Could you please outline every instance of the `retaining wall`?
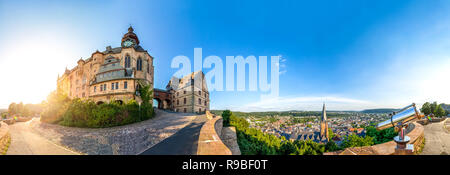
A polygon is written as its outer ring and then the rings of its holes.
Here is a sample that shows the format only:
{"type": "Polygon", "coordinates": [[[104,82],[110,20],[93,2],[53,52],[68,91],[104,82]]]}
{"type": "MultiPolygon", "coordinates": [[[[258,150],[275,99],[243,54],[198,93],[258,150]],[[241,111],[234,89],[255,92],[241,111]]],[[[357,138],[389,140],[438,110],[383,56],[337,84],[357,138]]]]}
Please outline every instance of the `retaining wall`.
{"type": "MultiPolygon", "coordinates": [[[[201,129],[198,142],[197,155],[232,155],[232,151],[223,143],[220,137],[222,130],[223,125],[223,121],[222,117],[218,116],[214,116],[203,125],[201,129]]],[[[207,112],[207,114],[208,120],[211,116],[211,113],[207,112]]]]}

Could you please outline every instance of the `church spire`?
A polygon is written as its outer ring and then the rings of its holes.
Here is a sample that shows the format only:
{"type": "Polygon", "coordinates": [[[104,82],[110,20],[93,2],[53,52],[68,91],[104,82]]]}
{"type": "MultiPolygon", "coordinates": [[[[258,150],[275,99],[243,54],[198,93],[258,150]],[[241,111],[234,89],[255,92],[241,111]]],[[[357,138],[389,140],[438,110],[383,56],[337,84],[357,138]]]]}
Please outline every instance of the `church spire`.
{"type": "Polygon", "coordinates": [[[323,107],[321,119],[320,124],[320,135],[323,141],[324,138],[326,138],[326,141],[329,141],[328,124],[327,122],[326,109],[325,103],[323,103],[323,107]]]}
{"type": "Polygon", "coordinates": [[[325,103],[323,103],[323,107],[321,121],[323,122],[327,120],[326,112],[326,108],[325,103]]]}

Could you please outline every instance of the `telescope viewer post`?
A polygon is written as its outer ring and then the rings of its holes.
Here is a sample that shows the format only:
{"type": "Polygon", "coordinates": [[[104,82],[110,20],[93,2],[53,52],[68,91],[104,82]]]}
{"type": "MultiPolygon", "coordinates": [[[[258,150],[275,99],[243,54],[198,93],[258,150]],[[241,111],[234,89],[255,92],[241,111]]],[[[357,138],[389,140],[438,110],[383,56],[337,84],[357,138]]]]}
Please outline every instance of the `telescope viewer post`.
{"type": "Polygon", "coordinates": [[[420,113],[416,107],[415,103],[411,103],[413,104],[407,106],[397,111],[390,114],[389,113],[390,119],[384,121],[379,123],[377,126],[377,130],[381,130],[386,129],[392,127],[394,127],[396,132],[398,132],[398,136],[394,137],[394,140],[397,144],[395,151],[396,156],[397,155],[408,155],[413,154],[414,148],[412,144],[407,143],[411,140],[410,139],[406,134],[406,129],[412,120],[417,119],[419,119],[423,117],[420,113]]]}

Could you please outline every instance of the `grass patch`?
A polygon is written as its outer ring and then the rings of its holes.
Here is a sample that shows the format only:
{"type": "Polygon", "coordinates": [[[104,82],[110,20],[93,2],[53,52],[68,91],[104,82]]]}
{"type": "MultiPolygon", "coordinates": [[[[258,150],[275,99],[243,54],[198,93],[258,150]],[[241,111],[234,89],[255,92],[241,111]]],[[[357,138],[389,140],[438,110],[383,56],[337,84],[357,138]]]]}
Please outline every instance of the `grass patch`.
{"type": "Polygon", "coordinates": [[[11,142],[11,138],[9,132],[6,137],[7,137],[7,140],[5,145],[0,145],[0,154],[2,155],[6,155],[6,154],[11,142]]]}

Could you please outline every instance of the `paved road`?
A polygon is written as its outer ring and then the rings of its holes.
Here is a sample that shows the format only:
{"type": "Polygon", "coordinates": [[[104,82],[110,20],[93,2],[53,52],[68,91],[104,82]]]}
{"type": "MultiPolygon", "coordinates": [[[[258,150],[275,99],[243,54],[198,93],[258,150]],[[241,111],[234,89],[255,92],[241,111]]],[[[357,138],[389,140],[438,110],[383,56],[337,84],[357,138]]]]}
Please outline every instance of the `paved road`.
{"type": "Polygon", "coordinates": [[[67,149],[52,143],[44,138],[32,132],[29,126],[31,121],[26,122],[18,122],[12,125],[9,125],[11,138],[11,143],[8,150],[6,154],[9,155],[74,155],[78,154],[67,149]]]}
{"type": "MultiPolygon", "coordinates": [[[[444,121],[442,122],[429,124],[424,126],[425,145],[422,153],[420,154],[429,155],[450,154],[450,135],[449,131],[446,131],[444,127],[444,121]]],[[[450,119],[447,119],[447,121],[450,121],[450,119]]]]}
{"type": "Polygon", "coordinates": [[[143,155],[197,155],[197,148],[199,135],[201,128],[207,120],[206,115],[199,115],[188,125],[171,136],[159,143],[140,154],[143,155]]]}

